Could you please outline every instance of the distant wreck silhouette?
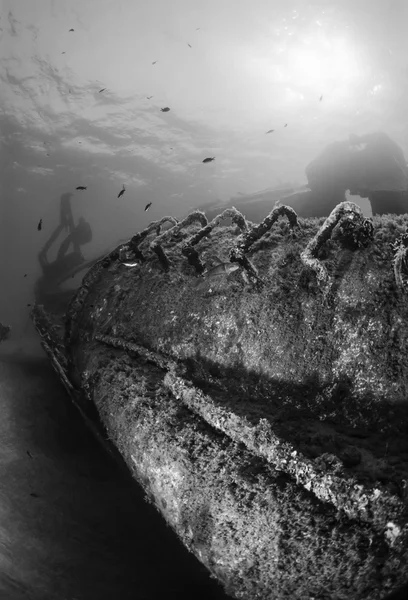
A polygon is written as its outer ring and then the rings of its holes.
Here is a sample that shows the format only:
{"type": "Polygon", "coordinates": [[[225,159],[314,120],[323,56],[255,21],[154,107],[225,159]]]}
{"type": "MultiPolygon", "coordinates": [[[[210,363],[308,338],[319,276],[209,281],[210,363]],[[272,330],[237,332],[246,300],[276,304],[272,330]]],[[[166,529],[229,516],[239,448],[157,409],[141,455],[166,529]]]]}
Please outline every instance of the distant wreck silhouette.
{"type": "Polygon", "coordinates": [[[361,136],[351,135],[348,140],[334,143],[324,148],[322,152],[306,167],[306,173],[310,190],[310,196],[314,198],[315,208],[323,214],[313,216],[327,216],[337,204],[345,200],[345,191],[350,190],[351,195],[358,195],[363,198],[368,198],[374,215],[379,215],[388,213],[401,214],[408,212],[408,170],[403,151],[388,135],[381,131],[361,136]]]}
{"type": "Polygon", "coordinates": [[[248,219],[254,222],[260,222],[271,209],[277,200],[295,210],[299,217],[327,217],[338,204],[346,200],[345,194],[348,189],[351,194],[369,199],[374,216],[388,213],[399,214],[408,213],[408,169],[404,154],[399,145],[383,132],[375,132],[360,136],[351,134],[347,140],[333,142],[324,148],[319,155],[308,164],[305,169],[308,184],[297,189],[286,186],[279,189],[267,189],[253,194],[239,195],[225,204],[215,203],[200,207],[211,221],[223,209],[233,206],[245,214],[248,219]]]}
{"type": "Polygon", "coordinates": [[[81,251],[82,246],[92,241],[92,230],[90,225],[83,217],[79,218],[77,226],[74,222],[70,200],[72,193],[63,193],[60,199],[60,222],[39,253],[38,257],[42,271],[42,275],[35,284],[35,298],[37,304],[42,304],[47,311],[59,313],[65,311],[74,290],[61,290],[60,286],[68,279],[91,265],[95,261],[86,261],[81,251]],[[55,260],[50,263],[47,257],[47,253],[60,235],[64,230],[70,232],[61,243],[55,260]],[[67,253],[72,243],[73,251],[67,253]]]}

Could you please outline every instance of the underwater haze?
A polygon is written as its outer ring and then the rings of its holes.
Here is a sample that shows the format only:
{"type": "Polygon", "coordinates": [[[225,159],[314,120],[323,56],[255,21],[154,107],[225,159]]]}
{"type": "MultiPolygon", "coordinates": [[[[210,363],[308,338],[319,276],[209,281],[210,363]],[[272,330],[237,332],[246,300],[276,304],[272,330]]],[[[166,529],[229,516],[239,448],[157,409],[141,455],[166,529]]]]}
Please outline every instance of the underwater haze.
{"type": "MultiPolygon", "coordinates": [[[[408,4],[402,0],[281,1],[259,0],[151,0],[147,1],[119,0],[2,0],[0,14],[1,139],[2,175],[0,321],[12,327],[11,335],[0,351],[22,346],[28,348],[35,335],[29,319],[30,305],[42,299],[44,268],[73,248],[75,255],[64,267],[71,274],[82,260],[84,265],[164,215],[183,217],[195,207],[237,205],[239,199],[265,190],[286,193],[307,186],[306,165],[331,143],[382,130],[408,155],[408,132],[406,109],[408,105],[408,4]],[[86,228],[67,239],[83,217],[86,228]]],[[[85,270],[57,284],[67,291],[79,285],[85,270]]],[[[367,216],[371,214],[368,199],[356,197],[367,216]]],[[[259,215],[260,221],[267,214],[266,207],[259,215]]],[[[245,213],[245,200],[239,207],[245,213]]]]}
{"type": "MultiPolygon", "coordinates": [[[[328,215],[335,205],[347,198],[359,205],[365,215],[408,212],[408,1],[399,0],[0,0],[0,413],[0,598],[7,600],[71,600],[227,598],[220,586],[183,546],[139,490],[108,459],[85,428],[45,356],[29,315],[36,302],[52,313],[63,312],[90,265],[113,248],[166,215],[182,219],[194,209],[202,209],[210,219],[232,205],[254,223],[262,222],[278,200],[293,207],[300,217],[328,215]]],[[[214,270],[225,272],[228,267],[216,257],[214,270]]]]}

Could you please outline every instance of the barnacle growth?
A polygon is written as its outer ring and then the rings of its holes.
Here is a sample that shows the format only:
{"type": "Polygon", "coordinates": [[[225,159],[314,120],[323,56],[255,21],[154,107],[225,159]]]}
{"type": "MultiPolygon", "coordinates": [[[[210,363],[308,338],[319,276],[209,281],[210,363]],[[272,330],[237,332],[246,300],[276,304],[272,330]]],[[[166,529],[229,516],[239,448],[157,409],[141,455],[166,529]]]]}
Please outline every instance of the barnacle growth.
{"type": "Polygon", "coordinates": [[[205,215],[202,211],[197,210],[190,213],[187,217],[170,229],[160,235],[150,244],[150,248],[158,257],[160,262],[166,271],[170,265],[166,254],[163,248],[162,244],[172,236],[178,233],[182,228],[186,228],[195,221],[201,222],[202,226],[206,226],[208,221],[205,215]]]}
{"type": "Polygon", "coordinates": [[[353,249],[366,246],[372,240],[374,231],[372,223],[370,219],[365,219],[359,206],[352,202],[347,201],[341,203],[334,208],[314,237],[308,244],[301,254],[301,259],[304,264],[314,270],[317,276],[318,282],[324,285],[330,284],[329,277],[327,270],[320,260],[317,258],[319,251],[327,240],[331,237],[334,229],[338,224],[340,228],[347,244],[353,249]]]}
{"type": "Polygon", "coordinates": [[[290,206],[281,205],[275,207],[265,218],[260,224],[255,226],[248,231],[246,231],[240,235],[234,247],[230,252],[230,258],[231,262],[236,262],[242,266],[255,281],[262,283],[256,268],[245,255],[251,246],[258,240],[268,231],[269,231],[280,216],[287,216],[292,230],[296,227],[299,227],[297,216],[295,211],[290,206]]]}
{"type": "Polygon", "coordinates": [[[195,267],[196,272],[200,274],[204,271],[205,267],[200,260],[198,252],[194,247],[196,245],[205,237],[209,236],[213,229],[217,226],[224,220],[231,217],[233,223],[235,223],[241,230],[246,231],[248,230],[248,225],[245,218],[234,206],[225,210],[205,226],[196,233],[192,235],[188,241],[182,246],[182,254],[187,257],[189,264],[195,267]]]}
{"type": "MultiPolygon", "coordinates": [[[[238,213],[222,213],[209,223],[196,213],[154,239],[158,225],[149,226],[149,236],[135,238],[144,259],[136,270],[124,268],[117,249],[90,270],[72,302],[67,320],[67,376],[96,408],[104,426],[132,472],[181,539],[228,589],[233,597],[286,600],[293,597],[346,598],[353,600],[378,600],[405,580],[401,570],[408,557],[407,472],[408,441],[406,431],[408,307],[403,296],[396,294],[394,279],[398,273],[405,287],[407,278],[406,265],[407,232],[395,243],[396,259],[392,269],[390,243],[406,229],[408,216],[364,218],[355,204],[343,202],[325,219],[298,220],[294,209],[277,205],[261,224],[246,223],[238,213]],[[261,287],[238,275],[210,279],[210,285],[196,286],[197,274],[205,260],[227,254],[261,287]],[[335,282],[332,303],[322,303],[317,282],[335,282]],[[218,227],[225,215],[236,217],[235,226],[218,227]]],[[[49,353],[58,361],[58,354],[44,333],[49,353]]]]}
{"type": "Polygon", "coordinates": [[[394,254],[393,266],[396,284],[400,290],[405,291],[408,289],[408,231],[407,231],[397,239],[392,246],[394,254]]]}
{"type": "Polygon", "coordinates": [[[123,262],[125,258],[128,259],[130,258],[129,254],[134,255],[131,257],[144,261],[145,257],[139,247],[146,237],[153,231],[155,231],[157,236],[161,236],[161,228],[164,223],[168,222],[175,226],[178,224],[178,220],[170,216],[166,216],[158,221],[155,221],[149,224],[143,231],[136,234],[132,237],[128,244],[123,245],[119,252],[119,259],[123,262]]]}

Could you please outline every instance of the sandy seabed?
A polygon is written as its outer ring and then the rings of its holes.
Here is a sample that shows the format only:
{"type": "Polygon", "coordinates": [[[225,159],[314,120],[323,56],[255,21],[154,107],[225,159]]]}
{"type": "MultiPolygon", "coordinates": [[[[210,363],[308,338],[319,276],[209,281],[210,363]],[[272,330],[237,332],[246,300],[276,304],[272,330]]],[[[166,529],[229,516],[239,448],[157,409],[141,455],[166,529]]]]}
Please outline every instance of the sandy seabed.
{"type": "Polygon", "coordinates": [[[211,578],[206,570],[184,547],[153,506],[145,502],[143,492],[113,461],[91,435],[41,351],[28,355],[16,348],[12,353],[0,355],[0,597],[6,600],[110,600],[117,598],[122,600],[185,599],[227,599],[220,586],[211,578]]]}

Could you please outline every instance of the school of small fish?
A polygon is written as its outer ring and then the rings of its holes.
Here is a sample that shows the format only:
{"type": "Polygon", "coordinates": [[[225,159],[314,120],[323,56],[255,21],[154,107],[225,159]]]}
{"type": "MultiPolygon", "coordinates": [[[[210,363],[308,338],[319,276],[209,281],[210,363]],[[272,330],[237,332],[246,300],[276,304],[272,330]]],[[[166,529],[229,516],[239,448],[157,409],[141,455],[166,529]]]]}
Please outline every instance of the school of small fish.
{"type": "MultiPolygon", "coordinates": [[[[237,265],[230,263],[221,263],[210,269],[205,272],[203,277],[213,277],[222,274],[232,272],[238,268],[237,265]]],[[[206,157],[201,162],[205,164],[215,161],[215,157],[206,157]]],[[[117,198],[121,198],[124,194],[126,190],[124,183],[123,188],[118,194],[117,198]]],[[[76,187],[76,190],[81,191],[87,190],[87,186],[80,185],[76,187]]],[[[43,219],[40,219],[37,226],[38,232],[42,230],[43,219]]],[[[161,112],[166,113],[170,111],[170,107],[159,108],[161,112]]],[[[152,202],[149,202],[144,209],[145,213],[152,206],[152,202]]],[[[123,263],[127,266],[135,266],[139,263],[123,263]]],[[[273,133],[276,129],[270,129],[265,133],[268,134],[273,133]]],[[[105,87],[99,90],[98,93],[102,93],[108,89],[105,87]]],[[[145,97],[149,100],[153,98],[153,94],[145,97]]],[[[152,61],[152,65],[158,64],[158,60],[152,61]]],[[[320,95],[319,101],[322,101],[324,95],[320,95]]],[[[74,28],[70,28],[68,32],[74,32],[74,28]]],[[[192,48],[191,44],[187,42],[188,48],[192,48]]],[[[201,28],[197,26],[196,31],[199,31],[201,28]]],[[[287,123],[282,127],[286,128],[288,124],[287,123]]],[[[64,50],[61,54],[67,54],[64,50]]],[[[72,93],[70,89],[68,93],[72,93]]],[[[45,156],[49,156],[48,152],[45,156]]],[[[26,277],[27,273],[23,276],[26,277]]]]}

